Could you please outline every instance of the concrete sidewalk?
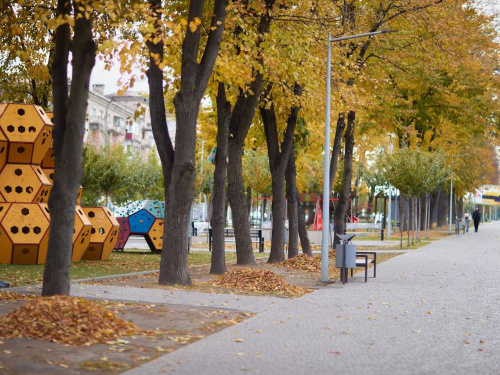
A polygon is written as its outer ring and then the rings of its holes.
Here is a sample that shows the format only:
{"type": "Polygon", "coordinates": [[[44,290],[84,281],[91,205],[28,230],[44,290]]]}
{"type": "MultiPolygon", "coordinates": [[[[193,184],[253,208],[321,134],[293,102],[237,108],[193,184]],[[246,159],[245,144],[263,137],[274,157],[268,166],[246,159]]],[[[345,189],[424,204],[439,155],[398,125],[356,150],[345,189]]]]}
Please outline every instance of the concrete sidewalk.
{"type": "MultiPolygon", "coordinates": [[[[377,278],[364,283],[361,277],[351,278],[347,284],[336,283],[295,300],[265,304],[255,310],[261,311],[257,316],[125,373],[129,374],[157,374],[161,373],[219,375],[244,373],[251,374],[500,374],[500,256],[499,251],[500,221],[480,225],[479,233],[470,232],[463,235],[455,235],[414,251],[408,252],[380,264],[377,268],[377,278]]],[[[142,289],[140,300],[147,300],[146,290],[142,289]]],[[[202,297],[190,293],[192,300],[202,297]]],[[[109,291],[105,298],[112,297],[109,291]]],[[[239,296],[240,301],[247,299],[239,296]]]]}

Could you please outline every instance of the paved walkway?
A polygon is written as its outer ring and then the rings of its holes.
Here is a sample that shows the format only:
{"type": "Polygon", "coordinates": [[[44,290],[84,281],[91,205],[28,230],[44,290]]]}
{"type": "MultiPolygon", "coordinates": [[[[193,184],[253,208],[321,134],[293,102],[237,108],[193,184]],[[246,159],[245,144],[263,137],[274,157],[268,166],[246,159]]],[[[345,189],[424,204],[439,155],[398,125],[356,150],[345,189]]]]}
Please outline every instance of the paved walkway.
{"type": "Polygon", "coordinates": [[[272,308],[246,321],[217,333],[128,372],[127,375],[168,373],[189,374],[353,374],[500,374],[500,222],[482,224],[478,233],[471,232],[452,236],[415,251],[406,253],[382,263],[377,268],[377,278],[364,283],[362,277],[356,277],[346,284],[336,283],[296,300],[278,303],[272,308]]]}
{"type": "Polygon", "coordinates": [[[449,374],[500,374],[500,221],[481,225],[478,233],[471,232],[446,238],[420,249],[400,255],[377,265],[377,279],[370,278],[366,284],[361,274],[349,280],[347,284],[335,283],[295,300],[286,300],[277,298],[225,295],[88,285],[72,285],[72,294],[86,297],[206,306],[256,312],[256,316],[166,355],[125,373],[129,375],[166,373],[215,375],[252,374],[298,375],[303,374],[378,374],[383,375],[414,374],[418,375],[449,374]]]}

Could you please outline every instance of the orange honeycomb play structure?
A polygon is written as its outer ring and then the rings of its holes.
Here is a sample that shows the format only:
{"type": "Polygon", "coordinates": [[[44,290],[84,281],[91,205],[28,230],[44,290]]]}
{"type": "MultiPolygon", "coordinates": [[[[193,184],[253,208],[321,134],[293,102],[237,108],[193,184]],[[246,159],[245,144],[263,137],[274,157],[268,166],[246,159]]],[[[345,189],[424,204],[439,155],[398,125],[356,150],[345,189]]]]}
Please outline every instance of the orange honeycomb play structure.
{"type": "Polygon", "coordinates": [[[47,254],[49,234],[50,218],[48,208],[46,204],[29,203],[0,203],[0,263],[25,264],[41,264],[45,262],[47,254]]]}
{"type": "MultiPolygon", "coordinates": [[[[44,263],[47,255],[50,224],[50,216],[47,204],[53,183],[55,163],[52,134],[53,132],[52,113],[48,113],[38,106],[26,104],[10,104],[0,104],[0,263],[25,264],[37,264],[44,263]]],[[[108,259],[117,240],[119,225],[107,207],[80,207],[83,190],[80,186],[76,203],[72,253],[72,262],[84,259],[104,260],[108,259]]],[[[156,233],[152,233],[152,237],[156,240],[156,233]]]]}
{"type": "Polygon", "coordinates": [[[160,218],[156,218],[148,232],[144,237],[150,249],[156,252],[160,252],[162,250],[163,242],[164,220],[160,218]]]}
{"type": "Polygon", "coordinates": [[[108,260],[116,243],[119,231],[119,223],[108,208],[104,207],[82,207],[82,209],[92,224],[90,243],[82,258],[88,260],[108,260]]]}
{"type": "Polygon", "coordinates": [[[42,203],[47,203],[50,193],[52,185],[40,167],[36,165],[14,164],[7,164],[0,173],[0,194],[5,202],[11,202],[42,203]]]}
{"type": "Polygon", "coordinates": [[[40,165],[47,152],[51,145],[53,125],[46,113],[40,106],[25,104],[0,104],[0,129],[4,136],[8,142],[7,155],[7,163],[33,164],[40,165]]]}
{"type": "MultiPolygon", "coordinates": [[[[51,185],[53,184],[54,174],[54,168],[44,168],[43,165],[44,165],[42,161],[42,170],[47,178],[49,179],[51,185]]],[[[78,190],[77,200],[76,203],[77,205],[81,205],[81,201],[83,193],[83,188],[81,185],[78,190]]]]}
{"type": "Polygon", "coordinates": [[[90,243],[92,228],[92,224],[88,218],[83,211],[81,207],[77,205],[75,211],[75,219],[73,239],[72,261],[76,262],[81,260],[90,243]]]}
{"type": "Polygon", "coordinates": [[[6,138],[4,134],[0,131],[0,171],[2,170],[6,163],[7,159],[7,155],[8,143],[6,138]]]}

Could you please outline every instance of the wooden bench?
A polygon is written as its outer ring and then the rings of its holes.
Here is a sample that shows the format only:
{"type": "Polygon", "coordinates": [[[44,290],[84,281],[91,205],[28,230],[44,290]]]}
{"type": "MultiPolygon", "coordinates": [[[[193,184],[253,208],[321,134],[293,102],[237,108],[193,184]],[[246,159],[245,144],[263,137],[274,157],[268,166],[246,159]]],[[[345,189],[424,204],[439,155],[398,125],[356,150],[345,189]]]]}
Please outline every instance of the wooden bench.
{"type": "MultiPolygon", "coordinates": [[[[250,229],[251,239],[252,243],[259,243],[259,252],[264,252],[264,238],[262,235],[262,229],[250,229]]],[[[224,228],[224,237],[226,242],[235,242],[235,236],[233,228],[224,228]]],[[[209,228],[209,251],[212,251],[212,236],[213,238],[212,228],[209,228]]]]}
{"type": "MultiPolygon", "coordinates": [[[[373,263],[373,275],[374,279],[376,276],[376,252],[364,251],[357,251],[356,254],[356,268],[360,267],[364,267],[365,271],[365,282],[367,282],[368,274],[368,269],[371,263],[372,265],[373,263]]],[[[353,275],[353,269],[351,269],[351,278],[353,275]]]]}

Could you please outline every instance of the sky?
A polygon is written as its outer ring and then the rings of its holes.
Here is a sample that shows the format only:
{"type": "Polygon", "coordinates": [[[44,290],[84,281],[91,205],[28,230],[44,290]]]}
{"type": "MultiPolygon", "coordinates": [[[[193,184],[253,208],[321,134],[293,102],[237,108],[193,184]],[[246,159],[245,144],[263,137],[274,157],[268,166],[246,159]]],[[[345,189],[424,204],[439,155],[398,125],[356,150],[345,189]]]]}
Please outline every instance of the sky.
{"type": "MultiPolygon", "coordinates": [[[[118,91],[119,87],[118,87],[117,83],[122,76],[119,70],[120,67],[119,64],[115,64],[111,70],[109,71],[104,68],[104,64],[97,56],[96,62],[91,74],[90,87],[95,84],[105,84],[104,93],[107,94],[114,93],[118,91]]],[[[131,90],[134,91],[148,92],[148,86],[147,77],[142,81],[136,81],[136,82],[131,90]]],[[[126,82],[126,77],[124,77],[123,81],[126,82]]],[[[139,75],[139,71],[135,74],[139,75]]]]}

